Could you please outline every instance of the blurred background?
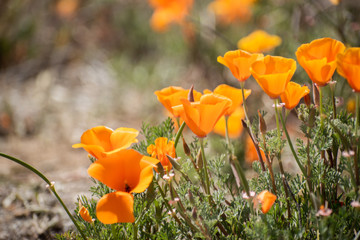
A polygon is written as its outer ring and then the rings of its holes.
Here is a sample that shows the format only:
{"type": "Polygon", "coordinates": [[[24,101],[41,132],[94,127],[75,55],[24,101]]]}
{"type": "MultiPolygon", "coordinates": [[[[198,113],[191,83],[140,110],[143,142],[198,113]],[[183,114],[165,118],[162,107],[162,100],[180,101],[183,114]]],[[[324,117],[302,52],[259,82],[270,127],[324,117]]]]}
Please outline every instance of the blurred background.
{"type": "MultiPolygon", "coordinates": [[[[196,90],[202,92],[205,88],[213,90],[217,85],[224,83],[238,87],[238,83],[227,68],[217,62],[217,56],[223,56],[226,51],[237,49],[237,42],[255,30],[262,29],[281,38],[283,43],[266,53],[296,59],[295,52],[300,45],[322,37],[331,37],[339,40],[348,46],[360,47],[360,1],[344,0],[193,0],[177,0],[183,4],[183,9],[170,7],[175,0],[36,0],[0,0],[0,151],[19,158],[33,165],[54,181],[60,194],[71,209],[75,208],[74,202],[80,193],[89,196],[88,189],[91,183],[86,171],[89,164],[85,151],[72,149],[71,145],[80,141],[81,134],[87,129],[99,125],[105,125],[112,128],[129,127],[140,129],[142,122],[157,124],[166,118],[165,110],[157,100],[154,91],[170,86],[189,88],[193,83],[196,90]]],[[[52,239],[51,234],[68,230],[71,224],[38,177],[27,170],[4,159],[0,159],[0,239],[52,239]]],[[[252,78],[245,85],[253,91],[248,99],[250,115],[255,115],[258,108],[271,112],[272,103],[252,78]]],[[[338,95],[346,96],[351,91],[345,80],[335,76],[339,80],[336,90],[338,95]]],[[[310,81],[299,65],[293,81],[310,85],[310,81]]],[[[351,106],[352,99],[345,98],[343,108],[351,106]]],[[[271,123],[272,116],[268,114],[266,118],[271,123]]]]}

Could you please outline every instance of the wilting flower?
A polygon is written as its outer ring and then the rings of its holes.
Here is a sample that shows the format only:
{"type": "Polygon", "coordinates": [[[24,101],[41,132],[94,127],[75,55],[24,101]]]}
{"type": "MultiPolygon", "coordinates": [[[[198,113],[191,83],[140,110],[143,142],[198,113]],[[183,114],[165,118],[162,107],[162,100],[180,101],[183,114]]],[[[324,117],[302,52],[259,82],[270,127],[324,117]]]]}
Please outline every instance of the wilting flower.
{"type": "Polygon", "coordinates": [[[331,79],[336,68],[336,58],[337,54],[343,52],[345,48],[344,44],[339,41],[329,38],[320,38],[322,39],[317,39],[307,44],[303,44],[297,49],[296,54],[299,63],[307,73],[310,79],[319,86],[325,86],[331,79]]]}
{"type": "Polygon", "coordinates": [[[326,217],[331,215],[332,211],[332,210],[326,207],[325,209],[324,205],[321,205],[319,210],[316,214],[316,216],[324,216],[326,217]]]}
{"type": "MultiPolygon", "coordinates": [[[[228,117],[228,133],[230,138],[237,138],[241,135],[243,128],[241,121],[241,120],[245,118],[245,114],[243,108],[241,107],[237,107],[235,111],[229,116],[228,117]]],[[[213,131],[218,134],[224,136],[225,136],[225,116],[224,116],[220,118],[220,119],[216,124],[213,131]]]]}
{"type": "Polygon", "coordinates": [[[151,19],[150,23],[152,28],[156,31],[161,32],[165,31],[171,23],[183,24],[185,20],[186,14],[187,16],[193,3],[193,0],[149,0],[150,5],[154,8],[154,12],[151,19]]]}
{"type": "Polygon", "coordinates": [[[271,35],[266,32],[262,30],[256,30],[247,36],[243,38],[241,38],[238,42],[238,48],[247,51],[251,53],[260,53],[269,51],[280,45],[282,41],[280,37],[276,35],[271,35]]]}
{"type": "Polygon", "coordinates": [[[347,79],[348,82],[352,89],[357,92],[360,92],[360,48],[349,48],[343,53],[339,53],[337,56],[337,72],[342,76],[347,79]]]}
{"type": "MultiPolygon", "coordinates": [[[[225,84],[221,84],[214,89],[213,93],[218,94],[224,96],[228,98],[232,101],[232,103],[229,109],[225,112],[224,116],[229,116],[234,113],[234,111],[238,109],[238,107],[242,105],[244,99],[242,94],[242,90],[241,89],[235,88],[225,84]]],[[[249,89],[244,89],[245,99],[251,94],[251,90],[249,89]]],[[[211,91],[205,89],[204,93],[211,93],[211,91]]]]}
{"type": "Polygon", "coordinates": [[[72,145],[73,148],[83,148],[93,156],[98,159],[102,156],[109,155],[127,148],[133,143],[135,143],[138,141],[136,138],[139,132],[135,129],[131,128],[126,128],[122,127],[117,129],[114,131],[111,129],[104,126],[98,126],[85,131],[81,137],[81,143],[72,145]]]}
{"type": "Polygon", "coordinates": [[[294,82],[289,82],[284,92],[280,96],[283,103],[285,103],[285,108],[289,109],[290,110],[294,108],[298,105],[300,100],[306,95],[310,93],[310,91],[308,87],[306,86],[302,86],[294,82]]]}
{"type": "Polygon", "coordinates": [[[164,168],[165,172],[169,172],[171,170],[172,166],[172,165],[167,156],[167,155],[173,158],[177,157],[176,156],[176,152],[175,148],[174,143],[173,141],[168,141],[168,139],[164,137],[160,137],[155,140],[155,144],[156,145],[152,144],[147,147],[147,151],[153,158],[157,158],[160,162],[164,168]]]}
{"type": "Polygon", "coordinates": [[[296,64],[295,60],[283,57],[273,56],[269,55],[253,63],[250,70],[253,76],[260,86],[265,92],[269,96],[274,99],[279,97],[285,90],[287,84],[288,84],[296,70],[296,64]]]}
{"type": "Polygon", "coordinates": [[[215,0],[214,2],[210,3],[209,7],[210,11],[211,9],[220,21],[221,23],[225,24],[229,24],[238,20],[243,22],[247,22],[250,18],[252,15],[252,6],[255,4],[253,3],[257,0],[215,0]]]}
{"type": "Polygon", "coordinates": [[[212,131],[217,121],[221,118],[231,105],[231,100],[227,98],[217,94],[204,94],[200,99],[200,101],[196,102],[191,102],[183,97],[181,100],[182,104],[178,106],[173,107],[174,112],[178,115],[185,121],[187,125],[197,136],[201,138],[205,136],[212,131]]]}
{"type": "Polygon", "coordinates": [[[242,82],[246,80],[250,77],[251,74],[250,69],[251,65],[257,60],[263,57],[263,55],[261,54],[252,54],[242,50],[237,50],[233,51],[229,51],[225,53],[224,57],[220,56],[217,59],[218,62],[228,67],[234,76],[238,81],[242,82]]]}
{"type": "MultiPolygon", "coordinates": [[[[172,86],[171,86],[158,91],[154,92],[158,99],[163,105],[166,109],[176,117],[179,117],[174,112],[172,108],[174,106],[180,105],[181,103],[181,98],[187,98],[189,93],[188,89],[186,90],[180,87],[172,86]]],[[[194,90],[193,92],[194,100],[195,101],[199,101],[202,94],[194,90]]]]}
{"type": "MultiPolygon", "coordinates": [[[[248,135],[246,139],[245,157],[245,161],[249,163],[260,160],[259,159],[256,149],[252,140],[250,136],[248,135]]],[[[265,161],[266,158],[264,153],[260,148],[260,152],[263,160],[265,161]]]]}
{"type": "Polygon", "coordinates": [[[79,212],[78,212],[82,219],[87,222],[90,223],[94,222],[94,219],[92,219],[89,212],[87,208],[82,205],[81,201],[79,201],[79,212]]]}
{"type": "Polygon", "coordinates": [[[140,193],[146,190],[153,178],[153,169],[159,161],[153,158],[145,156],[132,149],[125,149],[99,159],[96,162],[92,163],[88,169],[88,174],[94,178],[116,191],[104,195],[98,202],[96,208],[96,213],[98,220],[105,224],[109,224],[121,222],[134,222],[133,207],[133,197],[131,193],[140,193]]]}
{"type": "Polygon", "coordinates": [[[271,208],[275,201],[277,197],[275,197],[277,196],[266,190],[262,191],[256,198],[261,204],[261,211],[266,214],[271,208]]]}

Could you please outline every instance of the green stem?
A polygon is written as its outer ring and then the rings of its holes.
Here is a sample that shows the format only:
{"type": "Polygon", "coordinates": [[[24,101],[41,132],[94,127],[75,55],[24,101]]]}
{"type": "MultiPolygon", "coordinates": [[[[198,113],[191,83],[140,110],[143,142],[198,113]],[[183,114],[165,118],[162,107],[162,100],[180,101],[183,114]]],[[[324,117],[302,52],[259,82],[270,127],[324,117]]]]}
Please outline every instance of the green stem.
{"type": "Polygon", "coordinates": [[[133,225],[133,240],[137,240],[137,226],[134,222],[132,225],[133,225]]]}
{"type": "Polygon", "coordinates": [[[240,182],[239,176],[237,172],[237,170],[234,164],[234,161],[231,160],[233,159],[232,157],[234,153],[233,152],[233,147],[231,144],[228,132],[228,116],[225,116],[225,132],[226,140],[228,151],[228,159],[231,166],[232,171],[235,178],[236,183],[238,188],[239,188],[241,183],[240,182]]]}
{"type": "MultiPolygon", "coordinates": [[[[359,118],[359,110],[360,112],[359,105],[359,101],[360,101],[359,97],[360,93],[356,93],[356,102],[355,113],[356,111],[355,118],[355,139],[356,147],[354,157],[355,175],[356,181],[356,185],[358,186],[360,181],[359,180],[359,171],[358,162],[360,154],[359,140],[358,137],[359,118]]],[[[357,192],[356,195],[358,194],[357,192]]]]}
{"type": "Polygon", "coordinates": [[[319,103],[320,107],[319,105],[320,119],[321,128],[322,130],[324,125],[323,112],[323,92],[322,87],[317,88],[319,89],[319,103]]]}
{"type": "Polygon", "coordinates": [[[60,197],[57,193],[53,184],[49,179],[45,177],[42,173],[30,165],[26,163],[21,160],[3,153],[0,153],[0,157],[1,156],[10,160],[26,168],[34,173],[44,180],[48,185],[50,190],[51,190],[66,212],[69,217],[72,221],[83,239],[87,239],[85,235],[73,217],[64,203],[60,197]]]}
{"type": "Polygon", "coordinates": [[[244,89],[245,82],[240,82],[241,89],[242,93],[243,101],[243,106],[245,114],[246,119],[246,123],[249,125],[250,121],[247,114],[247,109],[245,96],[244,89]]]}
{"type": "Polygon", "coordinates": [[[186,125],[186,124],[187,123],[183,122],[180,127],[176,135],[174,143],[174,144],[175,149],[178,143],[183,130],[186,125]]]}
{"type": "Polygon", "coordinates": [[[335,91],[334,87],[332,87],[330,88],[332,101],[333,111],[333,119],[336,119],[337,112],[336,109],[336,103],[335,94],[334,90],[335,91]]]}
{"type": "Polygon", "coordinates": [[[199,138],[200,145],[202,157],[204,169],[203,168],[205,179],[206,187],[205,191],[206,189],[206,194],[210,194],[210,185],[207,166],[207,161],[205,155],[203,140],[203,138],[199,138]]]}

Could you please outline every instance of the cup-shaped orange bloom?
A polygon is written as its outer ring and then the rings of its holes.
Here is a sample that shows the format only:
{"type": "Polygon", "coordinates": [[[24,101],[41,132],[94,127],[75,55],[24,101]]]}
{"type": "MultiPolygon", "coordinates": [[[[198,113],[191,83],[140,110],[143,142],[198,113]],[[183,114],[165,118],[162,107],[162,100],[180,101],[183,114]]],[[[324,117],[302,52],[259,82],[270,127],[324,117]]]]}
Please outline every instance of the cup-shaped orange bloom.
{"type": "Polygon", "coordinates": [[[262,30],[256,30],[247,36],[243,38],[240,39],[237,44],[239,49],[241,49],[247,51],[251,53],[261,53],[269,51],[280,45],[282,41],[280,37],[276,35],[271,35],[266,32],[262,30]]]}
{"type": "Polygon", "coordinates": [[[224,114],[232,104],[231,100],[223,96],[216,94],[211,93],[203,95],[198,102],[190,102],[186,99],[182,98],[181,100],[182,104],[177,106],[173,107],[174,112],[181,117],[192,131],[194,133],[200,138],[204,137],[213,130],[214,127],[217,122],[224,114]]]}
{"type": "MultiPolygon", "coordinates": [[[[245,114],[243,108],[241,107],[237,107],[235,111],[229,116],[228,117],[228,133],[230,138],[237,138],[241,135],[243,128],[241,121],[241,120],[245,118],[245,114]]],[[[216,124],[213,131],[216,133],[225,137],[226,135],[225,116],[224,116],[220,118],[220,119],[216,124]]]]}
{"type": "Polygon", "coordinates": [[[251,67],[251,72],[253,76],[265,93],[274,99],[279,97],[285,90],[287,84],[288,84],[296,70],[296,64],[295,60],[283,57],[273,56],[269,55],[253,63],[251,67]]]}
{"type": "MultiPolygon", "coordinates": [[[[256,149],[253,142],[252,141],[251,137],[248,134],[246,140],[245,157],[245,161],[249,163],[260,160],[259,159],[256,149]]],[[[265,153],[260,148],[260,152],[263,160],[264,162],[266,160],[265,153]]]]}
{"type": "Polygon", "coordinates": [[[186,15],[188,14],[193,4],[193,0],[149,0],[150,5],[154,8],[154,12],[151,19],[150,23],[153,30],[160,32],[167,30],[168,26],[173,23],[182,24],[184,23],[186,15]]]}
{"type": "Polygon", "coordinates": [[[105,195],[97,202],[96,213],[98,220],[105,224],[110,224],[120,222],[134,222],[133,207],[133,197],[130,193],[140,193],[146,190],[153,178],[153,169],[159,161],[153,158],[144,156],[133,149],[124,149],[106,157],[102,157],[88,167],[88,174],[99,181],[116,191],[105,195]]]}
{"type": "MultiPolygon", "coordinates": [[[[189,93],[189,89],[186,90],[180,87],[172,86],[171,86],[158,91],[154,92],[158,99],[169,112],[172,113],[175,117],[179,117],[179,116],[175,114],[172,108],[174,106],[180,105],[181,103],[180,99],[183,98],[187,98],[189,93]]],[[[194,101],[199,101],[202,94],[194,90],[193,91],[194,101]]]]}
{"type": "Polygon", "coordinates": [[[336,68],[336,58],[337,54],[343,52],[345,48],[344,44],[339,41],[329,38],[320,38],[322,39],[317,39],[307,44],[303,44],[297,49],[296,54],[297,59],[299,63],[307,73],[310,79],[319,86],[325,86],[331,79],[336,68]]]}
{"type": "Polygon", "coordinates": [[[264,56],[261,54],[252,54],[248,52],[241,50],[236,50],[234,51],[229,51],[225,53],[224,57],[220,56],[217,59],[218,62],[228,67],[234,76],[238,81],[242,82],[246,80],[250,77],[251,74],[250,69],[251,65],[256,61],[262,58],[264,56]]]}
{"type": "Polygon", "coordinates": [[[167,156],[167,155],[173,158],[177,157],[176,156],[176,152],[175,148],[174,141],[168,141],[168,139],[164,137],[160,137],[155,140],[155,144],[152,144],[147,147],[147,151],[153,158],[157,158],[160,162],[164,168],[165,172],[169,172],[171,170],[172,166],[172,165],[167,156]]]}
{"type": "MultiPolygon", "coordinates": [[[[235,112],[235,110],[237,110],[239,106],[241,106],[244,100],[241,89],[235,88],[225,84],[221,84],[214,89],[213,93],[221,95],[226,97],[232,100],[232,104],[229,109],[225,112],[224,116],[229,116],[235,112]]],[[[244,89],[245,98],[246,100],[251,93],[251,90],[249,89],[244,89]]],[[[212,92],[208,90],[204,90],[204,94],[212,92]]]]}
{"type": "Polygon", "coordinates": [[[275,201],[277,197],[273,194],[270,192],[266,190],[264,190],[257,196],[257,200],[261,203],[261,211],[266,214],[271,208],[275,201]]]}
{"type": "Polygon", "coordinates": [[[251,18],[252,14],[252,7],[255,1],[256,0],[216,0],[209,4],[209,9],[214,12],[214,13],[222,24],[229,24],[239,20],[239,21],[244,22],[246,22],[251,18]]]}
{"type": "Polygon", "coordinates": [[[352,89],[357,92],[360,92],[360,48],[349,48],[343,53],[339,53],[337,56],[337,72],[342,76],[347,79],[348,82],[352,89]]]}
{"type": "Polygon", "coordinates": [[[302,86],[294,82],[289,82],[284,92],[280,96],[283,103],[285,103],[285,108],[289,109],[290,110],[296,107],[299,103],[301,99],[305,96],[311,92],[307,86],[302,86]]]}
{"type": "Polygon", "coordinates": [[[93,156],[98,159],[99,157],[107,155],[112,154],[121,150],[130,147],[132,143],[136,143],[138,141],[136,138],[139,133],[136,129],[123,127],[119,128],[114,131],[111,129],[104,126],[98,126],[85,131],[81,137],[81,143],[72,145],[73,148],[83,148],[93,156]]]}

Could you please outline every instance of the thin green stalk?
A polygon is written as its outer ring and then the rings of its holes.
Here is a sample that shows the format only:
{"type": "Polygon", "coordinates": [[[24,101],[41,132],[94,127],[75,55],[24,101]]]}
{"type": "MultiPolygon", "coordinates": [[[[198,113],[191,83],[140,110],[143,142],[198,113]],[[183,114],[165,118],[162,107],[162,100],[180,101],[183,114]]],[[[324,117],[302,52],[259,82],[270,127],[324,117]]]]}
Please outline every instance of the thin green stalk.
{"type": "Polygon", "coordinates": [[[335,94],[334,90],[335,92],[334,86],[332,87],[330,87],[331,95],[333,110],[333,119],[336,119],[337,112],[336,109],[336,103],[335,94]]]}
{"type": "Polygon", "coordinates": [[[238,188],[239,188],[241,183],[240,182],[239,176],[237,172],[233,162],[232,160],[233,152],[233,148],[231,144],[228,132],[228,116],[225,116],[225,131],[226,141],[228,149],[228,159],[231,166],[232,171],[235,178],[236,183],[238,188]]]}
{"type": "Polygon", "coordinates": [[[54,184],[39,171],[30,165],[26,163],[21,160],[3,153],[0,153],[0,157],[1,156],[10,160],[26,168],[34,173],[44,180],[48,185],[50,190],[51,190],[66,212],[69,217],[72,221],[79,232],[82,238],[86,240],[87,239],[85,235],[77,223],[60,197],[57,193],[55,189],[54,184]]]}
{"type": "Polygon", "coordinates": [[[133,240],[137,240],[138,239],[137,236],[138,228],[137,230],[137,226],[134,222],[132,225],[133,225],[133,240]]]}
{"type": "Polygon", "coordinates": [[[200,145],[202,157],[204,169],[203,168],[204,172],[206,189],[204,190],[206,190],[206,194],[210,194],[210,183],[208,173],[207,165],[207,161],[205,155],[203,140],[203,138],[199,138],[200,145]]]}
{"type": "Polygon", "coordinates": [[[359,105],[359,101],[360,101],[359,97],[359,93],[356,93],[356,104],[355,113],[356,111],[355,118],[355,139],[356,147],[354,157],[355,174],[356,182],[357,187],[359,184],[359,171],[358,162],[360,154],[359,141],[358,136],[359,118],[359,110],[360,112],[359,105]]]}
{"type": "Polygon", "coordinates": [[[245,82],[240,82],[241,89],[242,93],[243,101],[243,106],[245,114],[246,120],[246,122],[249,126],[250,121],[247,114],[247,109],[245,96],[244,89],[245,82]]]}
{"type": "Polygon", "coordinates": [[[180,127],[176,135],[174,143],[174,144],[175,149],[178,143],[183,130],[186,125],[186,124],[187,123],[183,122],[180,127]]]}
{"type": "Polygon", "coordinates": [[[320,118],[321,129],[323,129],[324,124],[323,113],[323,91],[322,87],[317,88],[319,89],[319,106],[320,104],[319,108],[320,118]]]}

